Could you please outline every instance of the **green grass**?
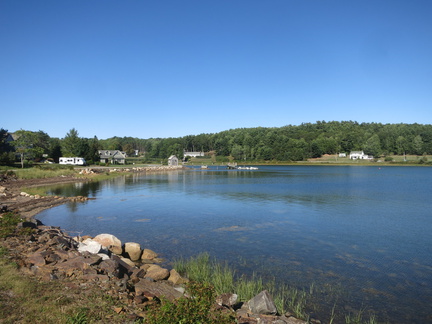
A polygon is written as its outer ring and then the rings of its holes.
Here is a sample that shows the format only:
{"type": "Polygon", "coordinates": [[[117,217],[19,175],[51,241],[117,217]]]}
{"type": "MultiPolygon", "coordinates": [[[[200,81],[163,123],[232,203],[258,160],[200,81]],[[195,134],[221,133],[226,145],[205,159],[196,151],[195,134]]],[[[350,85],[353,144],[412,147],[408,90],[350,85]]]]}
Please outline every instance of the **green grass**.
{"type": "Polygon", "coordinates": [[[22,323],[70,323],[74,324],[89,323],[125,323],[127,320],[124,315],[118,314],[113,311],[113,307],[119,306],[117,301],[105,298],[105,293],[98,287],[88,288],[84,290],[80,287],[65,289],[61,281],[53,281],[45,282],[39,281],[34,278],[20,273],[16,264],[8,258],[8,250],[0,245],[0,322],[9,324],[22,323]]]}
{"type": "Polygon", "coordinates": [[[74,176],[79,175],[77,171],[70,167],[59,167],[55,168],[55,167],[48,168],[32,167],[33,168],[21,169],[15,169],[14,172],[16,176],[20,179],[33,179],[50,178],[62,176],[74,176]]]}
{"type": "Polygon", "coordinates": [[[214,286],[217,294],[228,293],[237,293],[239,302],[244,302],[249,300],[265,289],[269,291],[273,297],[276,305],[280,314],[290,311],[298,318],[306,319],[307,315],[305,310],[307,298],[307,292],[284,285],[277,287],[274,281],[264,282],[262,278],[254,274],[250,277],[242,276],[236,278],[235,273],[227,264],[221,264],[214,259],[210,259],[209,253],[204,253],[188,259],[179,259],[174,262],[174,268],[181,274],[188,277],[191,280],[199,282],[207,282],[214,286]]]}
{"type": "MultiPolygon", "coordinates": [[[[181,258],[175,261],[173,267],[182,275],[194,281],[207,283],[212,285],[218,295],[224,293],[237,293],[239,302],[244,302],[249,300],[264,290],[268,290],[273,298],[279,314],[291,313],[296,317],[305,320],[309,320],[309,315],[308,310],[312,310],[316,308],[314,303],[318,303],[319,299],[337,293],[332,287],[330,291],[325,291],[313,284],[306,290],[300,289],[284,284],[276,283],[274,279],[265,281],[259,276],[253,273],[251,277],[243,276],[236,276],[235,271],[230,268],[227,264],[217,262],[217,259],[211,259],[208,253],[202,253],[197,256],[186,259],[181,258]]],[[[350,313],[345,315],[343,309],[337,309],[335,301],[332,308],[328,310],[328,317],[329,323],[333,323],[337,320],[338,323],[354,324],[377,324],[378,322],[373,314],[367,313],[362,309],[354,313],[350,313]]]]}
{"type": "Polygon", "coordinates": [[[1,214],[0,217],[0,238],[5,238],[15,233],[16,228],[18,223],[22,222],[22,218],[17,214],[12,212],[6,212],[8,213],[1,214]]]}
{"type": "Polygon", "coordinates": [[[150,309],[147,313],[145,319],[145,324],[170,324],[174,323],[191,324],[199,323],[214,324],[228,324],[236,322],[233,314],[225,313],[215,310],[214,305],[216,294],[213,286],[208,283],[202,282],[191,282],[187,286],[187,291],[191,298],[183,298],[178,300],[174,303],[163,299],[159,307],[150,309]]]}

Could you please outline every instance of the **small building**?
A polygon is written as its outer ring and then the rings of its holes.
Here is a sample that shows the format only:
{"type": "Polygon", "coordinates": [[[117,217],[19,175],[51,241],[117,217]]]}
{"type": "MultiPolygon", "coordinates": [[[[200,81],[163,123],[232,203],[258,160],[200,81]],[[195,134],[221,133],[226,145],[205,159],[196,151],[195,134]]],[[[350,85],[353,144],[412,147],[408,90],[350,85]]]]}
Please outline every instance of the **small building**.
{"type": "Polygon", "coordinates": [[[346,153],[339,153],[338,157],[339,156],[341,158],[345,158],[346,157],[346,153]]]}
{"type": "Polygon", "coordinates": [[[99,153],[100,161],[101,163],[120,164],[124,164],[126,163],[125,158],[126,160],[127,155],[126,153],[118,150],[99,150],[98,153],[99,153]]]}
{"type": "Polygon", "coordinates": [[[168,159],[168,165],[171,166],[178,166],[178,159],[175,155],[171,155],[168,159]]]}

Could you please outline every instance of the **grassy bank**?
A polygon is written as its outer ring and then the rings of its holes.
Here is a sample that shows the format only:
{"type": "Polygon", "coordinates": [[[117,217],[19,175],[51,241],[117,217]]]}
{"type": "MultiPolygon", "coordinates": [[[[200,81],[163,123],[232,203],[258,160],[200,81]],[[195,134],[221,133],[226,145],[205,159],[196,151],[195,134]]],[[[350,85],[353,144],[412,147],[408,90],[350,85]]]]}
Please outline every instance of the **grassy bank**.
{"type": "Polygon", "coordinates": [[[63,176],[76,176],[77,172],[72,166],[68,166],[58,165],[53,164],[51,165],[38,165],[28,168],[20,168],[2,167],[0,170],[0,174],[11,175],[15,175],[19,179],[34,179],[53,178],[63,176]]]}
{"type": "Polygon", "coordinates": [[[7,251],[0,246],[0,317],[2,323],[81,323],[100,322],[123,323],[127,320],[124,316],[116,315],[112,308],[116,306],[116,302],[107,296],[102,291],[95,289],[91,291],[83,291],[79,287],[66,289],[62,283],[54,281],[46,282],[41,282],[32,277],[26,276],[17,271],[18,267],[14,261],[8,258],[7,251]]]}

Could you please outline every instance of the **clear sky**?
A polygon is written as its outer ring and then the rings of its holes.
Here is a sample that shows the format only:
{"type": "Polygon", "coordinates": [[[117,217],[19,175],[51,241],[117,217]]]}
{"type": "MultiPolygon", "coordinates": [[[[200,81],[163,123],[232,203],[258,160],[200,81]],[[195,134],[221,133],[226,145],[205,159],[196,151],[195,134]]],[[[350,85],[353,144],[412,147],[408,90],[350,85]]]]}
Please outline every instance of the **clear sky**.
{"type": "Polygon", "coordinates": [[[432,124],[432,0],[203,0],[85,0],[0,0],[0,127],[12,132],[21,129],[46,132],[52,137],[64,137],[71,128],[77,129],[81,137],[96,137],[103,139],[115,136],[149,137],[179,137],[246,127],[278,127],[306,122],[351,120],[361,122],[432,124]]]}

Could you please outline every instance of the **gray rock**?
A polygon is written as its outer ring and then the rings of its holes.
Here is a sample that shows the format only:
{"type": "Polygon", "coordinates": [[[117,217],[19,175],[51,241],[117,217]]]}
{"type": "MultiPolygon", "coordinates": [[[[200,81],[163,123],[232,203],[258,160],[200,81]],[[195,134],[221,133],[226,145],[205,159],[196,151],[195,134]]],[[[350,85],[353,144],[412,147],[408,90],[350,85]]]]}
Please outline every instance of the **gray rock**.
{"type": "Polygon", "coordinates": [[[237,302],[238,296],[237,294],[228,293],[224,293],[216,298],[216,301],[218,305],[222,306],[226,306],[230,307],[234,306],[237,302]]]}
{"type": "Polygon", "coordinates": [[[253,314],[276,315],[277,313],[277,309],[272,297],[271,296],[267,290],[264,290],[246,303],[249,309],[253,314]]]}

